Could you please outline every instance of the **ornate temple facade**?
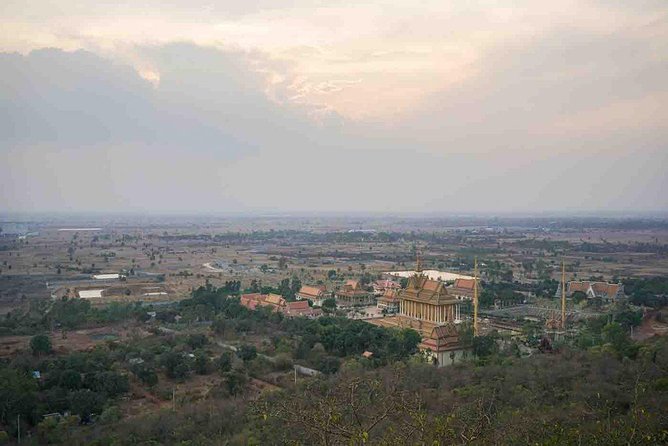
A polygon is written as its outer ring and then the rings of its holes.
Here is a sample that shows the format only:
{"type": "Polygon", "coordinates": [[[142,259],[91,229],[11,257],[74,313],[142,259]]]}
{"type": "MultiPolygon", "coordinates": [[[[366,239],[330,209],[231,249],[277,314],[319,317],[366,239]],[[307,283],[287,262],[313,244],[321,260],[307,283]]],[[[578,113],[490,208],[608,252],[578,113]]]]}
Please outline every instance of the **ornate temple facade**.
{"type": "Polygon", "coordinates": [[[420,272],[409,279],[406,289],[399,291],[399,314],[403,316],[426,322],[437,324],[443,324],[460,321],[460,303],[454,296],[450,295],[444,283],[437,281],[428,278],[420,272]]]}
{"type": "Polygon", "coordinates": [[[365,290],[358,280],[347,280],[343,287],[337,291],[336,290],[335,296],[337,307],[345,308],[357,306],[369,305],[375,303],[375,299],[373,293],[365,290]]]}
{"type": "Polygon", "coordinates": [[[369,322],[383,326],[392,326],[416,329],[422,336],[422,341],[419,347],[434,363],[440,366],[452,364],[468,356],[469,348],[461,342],[458,325],[461,321],[461,315],[460,306],[463,302],[452,294],[444,282],[430,279],[423,273],[418,260],[417,273],[409,278],[406,288],[398,291],[396,295],[399,307],[398,313],[394,316],[374,320],[369,322]]]}

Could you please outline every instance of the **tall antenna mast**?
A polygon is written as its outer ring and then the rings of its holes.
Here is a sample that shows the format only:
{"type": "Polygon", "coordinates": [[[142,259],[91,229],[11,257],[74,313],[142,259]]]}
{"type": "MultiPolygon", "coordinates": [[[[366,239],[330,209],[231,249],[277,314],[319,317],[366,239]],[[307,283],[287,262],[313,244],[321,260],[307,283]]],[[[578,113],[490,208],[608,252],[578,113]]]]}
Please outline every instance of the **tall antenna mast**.
{"type": "Polygon", "coordinates": [[[474,285],[473,308],[474,312],[473,319],[473,324],[474,336],[478,336],[478,279],[477,260],[476,256],[474,259],[474,285]]]}
{"type": "Polygon", "coordinates": [[[561,294],[561,328],[564,329],[566,328],[566,300],[565,277],[565,263],[562,258],[562,270],[561,289],[562,293],[561,294]]]}

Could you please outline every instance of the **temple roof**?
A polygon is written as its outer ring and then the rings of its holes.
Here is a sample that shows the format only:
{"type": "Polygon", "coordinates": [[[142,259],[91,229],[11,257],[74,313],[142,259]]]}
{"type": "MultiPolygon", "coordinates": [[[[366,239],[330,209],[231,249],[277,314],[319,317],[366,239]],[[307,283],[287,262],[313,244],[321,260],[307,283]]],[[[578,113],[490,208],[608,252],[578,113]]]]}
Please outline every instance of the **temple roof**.
{"type": "Polygon", "coordinates": [[[311,297],[319,297],[323,295],[324,291],[322,287],[304,285],[300,288],[299,294],[304,295],[311,297]]]}
{"type": "Polygon", "coordinates": [[[440,305],[450,303],[457,302],[456,298],[450,295],[444,283],[442,282],[430,279],[421,272],[409,278],[408,283],[406,288],[400,291],[399,298],[409,300],[427,303],[434,305],[440,305]]]}

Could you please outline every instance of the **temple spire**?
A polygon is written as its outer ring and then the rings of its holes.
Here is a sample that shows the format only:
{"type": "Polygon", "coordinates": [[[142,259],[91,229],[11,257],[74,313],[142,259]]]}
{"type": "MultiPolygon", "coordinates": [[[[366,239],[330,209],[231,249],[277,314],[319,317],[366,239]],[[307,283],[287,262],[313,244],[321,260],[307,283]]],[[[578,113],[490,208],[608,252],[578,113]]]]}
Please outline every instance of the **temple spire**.
{"type": "Polygon", "coordinates": [[[566,288],[565,279],[565,263],[562,258],[562,266],[561,289],[561,328],[562,330],[566,328],[566,291],[565,286],[566,288]]]}
{"type": "Polygon", "coordinates": [[[477,257],[474,257],[474,285],[473,308],[474,312],[473,319],[473,326],[474,336],[478,336],[478,303],[479,305],[478,298],[478,268],[477,257]]]}
{"type": "Polygon", "coordinates": [[[416,246],[416,272],[418,275],[422,273],[422,259],[421,259],[419,247],[416,246]]]}

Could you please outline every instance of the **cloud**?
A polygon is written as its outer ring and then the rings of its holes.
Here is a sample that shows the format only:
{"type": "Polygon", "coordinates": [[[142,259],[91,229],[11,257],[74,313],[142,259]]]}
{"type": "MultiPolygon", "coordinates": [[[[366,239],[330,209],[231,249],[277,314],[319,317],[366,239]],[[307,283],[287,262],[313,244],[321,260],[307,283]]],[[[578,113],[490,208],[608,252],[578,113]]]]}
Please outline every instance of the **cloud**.
{"type": "Polygon", "coordinates": [[[137,143],[213,151],[231,156],[256,149],[258,144],[269,141],[280,133],[286,133],[291,125],[304,125],[305,117],[281,108],[264,95],[264,81],[261,75],[250,67],[252,60],[248,54],[241,52],[228,52],[186,44],[171,44],[164,46],[140,48],[141,56],[160,78],[157,88],[128,66],[115,63],[86,51],[66,52],[54,49],[33,51],[26,56],[7,54],[0,56],[0,71],[3,75],[0,97],[4,106],[0,112],[0,133],[5,144],[39,144],[43,143],[85,146],[91,144],[137,143]],[[264,131],[255,132],[260,122],[264,131]]]}
{"type": "MultiPolygon", "coordinates": [[[[666,20],[651,3],[630,15],[622,3],[597,17],[591,4],[546,13],[534,9],[486,10],[435,6],[418,17],[389,15],[387,22],[372,18],[379,5],[362,8],[345,32],[336,32],[346,21],[335,21],[333,31],[317,24],[331,15],[345,17],[346,8],[323,10],[297,42],[286,44],[285,36],[297,32],[308,10],[272,27],[273,20],[288,13],[279,9],[243,12],[226,19],[226,36],[242,35],[249,26],[258,43],[274,38],[277,44],[255,50],[207,35],[205,44],[173,43],[166,32],[155,42],[135,42],[132,36],[143,31],[135,23],[119,48],[90,51],[41,50],[0,56],[0,154],[0,202],[5,208],[22,210],[353,211],[409,211],[432,212],[651,209],[668,209],[663,193],[668,187],[667,88],[663,79],[668,78],[666,20]],[[438,18],[449,17],[448,26],[433,27],[431,12],[438,18]],[[363,119],[337,114],[344,109],[363,119]],[[554,25],[544,26],[553,12],[554,25]]],[[[212,19],[201,29],[216,29],[212,19]]],[[[187,41],[201,40],[196,32],[187,41]]]]}
{"type": "Polygon", "coordinates": [[[667,145],[668,129],[662,116],[668,115],[668,88],[664,80],[668,75],[668,59],[657,56],[668,49],[667,41],[649,42],[645,37],[628,32],[599,36],[563,29],[511,46],[500,45],[488,52],[472,69],[476,74],[420,102],[408,112],[397,115],[390,125],[400,133],[428,147],[442,146],[443,150],[485,152],[520,148],[527,152],[553,150],[564,152],[584,150],[595,152],[601,149],[640,150],[644,146],[656,149],[667,145]]]}

